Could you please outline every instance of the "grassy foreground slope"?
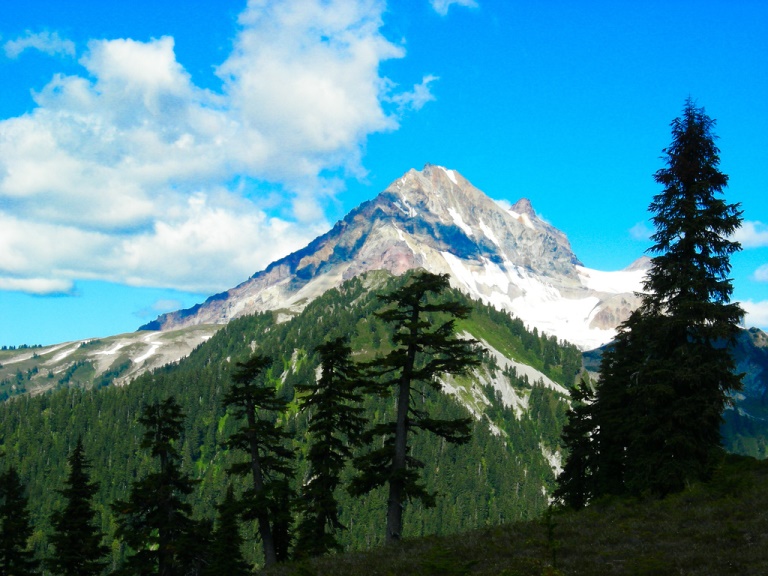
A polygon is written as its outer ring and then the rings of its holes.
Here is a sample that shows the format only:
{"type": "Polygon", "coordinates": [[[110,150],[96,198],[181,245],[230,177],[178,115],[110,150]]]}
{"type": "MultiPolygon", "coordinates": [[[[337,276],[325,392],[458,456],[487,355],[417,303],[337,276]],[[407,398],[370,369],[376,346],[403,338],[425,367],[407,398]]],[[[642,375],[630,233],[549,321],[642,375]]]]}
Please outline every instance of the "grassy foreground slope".
{"type": "Polygon", "coordinates": [[[407,574],[421,576],[443,575],[524,576],[630,575],[637,576],[693,575],[768,575],[768,462],[730,454],[710,482],[692,486],[684,492],[659,501],[614,499],[598,502],[581,512],[563,511],[545,515],[542,519],[501,525],[449,536],[406,540],[397,547],[376,549],[369,552],[325,557],[309,562],[281,565],[263,573],[269,576],[353,575],[380,576],[407,574]]]}

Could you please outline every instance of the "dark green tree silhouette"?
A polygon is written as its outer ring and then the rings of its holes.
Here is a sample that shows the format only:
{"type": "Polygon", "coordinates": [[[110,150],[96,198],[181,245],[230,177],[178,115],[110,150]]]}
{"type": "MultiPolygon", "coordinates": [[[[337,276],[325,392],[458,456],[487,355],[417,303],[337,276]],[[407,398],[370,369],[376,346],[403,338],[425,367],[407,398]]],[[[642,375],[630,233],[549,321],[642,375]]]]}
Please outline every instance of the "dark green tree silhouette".
{"type": "Polygon", "coordinates": [[[294,454],[286,445],[291,436],[279,425],[278,418],[286,409],[287,401],[277,395],[276,389],[265,381],[267,372],[272,360],[255,353],[246,362],[239,362],[232,378],[232,385],[223,398],[223,404],[241,423],[240,427],[225,443],[229,449],[243,451],[248,457],[246,461],[232,465],[229,472],[236,475],[251,476],[252,487],[243,494],[242,501],[245,510],[243,519],[256,521],[263,548],[265,565],[269,566],[279,561],[287,560],[291,539],[292,492],[288,483],[293,473],[291,463],[294,454]]]}
{"type": "Polygon", "coordinates": [[[394,390],[396,410],[394,421],[378,425],[366,433],[367,440],[385,437],[383,446],[355,459],[355,465],[361,473],[351,483],[350,492],[360,495],[388,483],[386,542],[391,543],[401,539],[404,504],[411,499],[419,499],[427,506],[434,506],[434,495],[428,492],[420,480],[419,469],[424,465],[409,453],[409,435],[421,431],[428,431],[454,443],[466,443],[470,438],[471,418],[451,419],[433,419],[413,401],[414,388],[420,383],[439,391],[441,386],[438,377],[442,375],[461,375],[480,363],[480,354],[475,340],[458,338],[455,334],[455,321],[467,317],[472,309],[458,302],[440,298],[449,287],[448,276],[422,272],[415,273],[404,286],[387,295],[379,296],[387,307],[376,315],[393,326],[393,350],[384,357],[369,364],[371,371],[381,383],[381,390],[394,390]]]}
{"type": "Polygon", "coordinates": [[[614,347],[603,356],[600,383],[592,413],[598,445],[594,487],[597,495],[622,493],[663,495],[683,489],[690,482],[708,478],[719,456],[722,414],[731,393],[741,387],[728,347],[738,332],[743,310],[731,301],[730,256],[741,247],[730,239],[741,223],[741,213],[736,204],[727,204],[721,196],[729,178],[719,170],[719,151],[715,144],[714,121],[688,98],[681,116],[672,122],[672,144],[664,150],[667,166],[655,173],[655,180],[665,188],[649,204],[656,230],[649,252],[653,255],[640,306],[620,328],[614,347]]]}
{"type": "Polygon", "coordinates": [[[15,468],[11,467],[0,475],[0,576],[23,576],[40,574],[40,563],[35,559],[34,552],[28,548],[28,541],[33,532],[23,486],[15,468]]]}
{"type": "MultiPolygon", "coordinates": [[[[191,518],[191,507],[185,500],[192,493],[195,482],[180,470],[181,459],[176,446],[183,429],[184,414],[173,396],[166,400],[145,404],[139,422],[146,428],[140,447],[150,450],[152,456],[158,460],[158,470],[133,483],[128,500],[114,502],[112,508],[117,517],[117,537],[125,541],[134,552],[126,561],[127,573],[172,576],[194,572],[194,563],[188,553],[193,544],[197,545],[199,535],[196,524],[191,518]]],[[[205,552],[196,547],[197,552],[205,552]]]]}
{"type": "Polygon", "coordinates": [[[731,393],[741,388],[741,376],[735,373],[735,366],[728,348],[740,330],[738,325],[744,313],[738,303],[729,303],[732,292],[730,256],[740,249],[740,245],[730,239],[741,224],[741,212],[736,204],[728,204],[721,196],[729,178],[719,170],[719,153],[713,132],[715,122],[689,98],[681,116],[672,123],[673,142],[666,151],[667,166],[655,174],[655,180],[665,188],[650,205],[656,230],[650,251],[653,255],[640,314],[653,324],[653,348],[647,353],[644,366],[639,366],[638,380],[657,390],[659,394],[645,394],[638,389],[634,399],[648,398],[652,403],[645,411],[651,415],[638,422],[634,449],[628,459],[628,473],[639,485],[629,487],[634,493],[648,489],[658,494],[681,490],[687,482],[708,478],[720,451],[722,415],[731,393]]]}
{"type": "Polygon", "coordinates": [[[212,534],[207,566],[203,572],[203,576],[238,576],[250,573],[250,567],[243,557],[242,548],[244,542],[240,529],[239,516],[240,518],[239,504],[234,495],[233,487],[229,484],[224,501],[217,506],[218,513],[215,528],[212,534]]]}
{"type": "Polygon", "coordinates": [[[317,556],[341,548],[336,537],[336,532],[345,528],[339,520],[336,492],[340,482],[340,476],[346,464],[352,457],[352,448],[358,442],[366,421],[363,417],[360,388],[364,383],[360,370],[351,359],[351,349],[346,338],[338,337],[316,347],[322,369],[321,378],[314,384],[306,384],[295,387],[298,392],[307,394],[300,398],[301,409],[310,413],[309,429],[310,443],[307,458],[309,464],[308,479],[303,486],[298,504],[302,517],[298,527],[297,556],[317,556]]]}
{"type": "Polygon", "coordinates": [[[594,491],[593,483],[594,479],[593,469],[596,456],[596,440],[593,427],[592,405],[594,401],[594,392],[588,376],[584,374],[580,380],[571,390],[572,405],[567,414],[568,420],[562,431],[562,443],[569,453],[562,471],[558,477],[558,486],[553,495],[554,499],[571,508],[578,509],[585,507],[593,495],[594,491]]]}
{"type": "Polygon", "coordinates": [[[77,442],[68,459],[70,471],[63,490],[58,491],[66,500],[64,508],[53,513],[51,519],[53,533],[48,540],[55,548],[55,552],[46,562],[46,566],[52,573],[67,576],[88,576],[102,573],[108,562],[106,558],[110,549],[102,543],[103,535],[97,524],[96,512],[92,504],[93,497],[98,491],[98,484],[91,481],[87,470],[91,467],[85,457],[82,439],[78,438],[77,442]]]}

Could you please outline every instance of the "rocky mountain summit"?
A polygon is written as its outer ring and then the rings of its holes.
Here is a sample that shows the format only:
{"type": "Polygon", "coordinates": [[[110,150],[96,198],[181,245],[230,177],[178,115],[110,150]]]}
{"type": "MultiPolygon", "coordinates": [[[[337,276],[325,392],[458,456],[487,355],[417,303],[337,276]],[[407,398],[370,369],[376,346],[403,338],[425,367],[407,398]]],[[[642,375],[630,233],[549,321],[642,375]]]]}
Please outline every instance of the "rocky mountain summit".
{"type": "Polygon", "coordinates": [[[410,170],[371,201],[365,202],[306,247],[275,262],[240,285],[191,308],[163,315],[141,329],[166,330],[201,324],[221,324],[240,316],[268,310],[281,310],[294,315],[313,299],[349,278],[371,270],[384,269],[396,275],[413,268],[424,268],[435,273],[449,273],[453,285],[475,298],[518,316],[528,325],[587,349],[610,341],[617,326],[637,304],[636,294],[646,269],[644,260],[621,272],[601,272],[583,267],[563,233],[538,217],[528,199],[523,198],[508,208],[480,191],[456,171],[428,164],[422,171],[410,170]]]}

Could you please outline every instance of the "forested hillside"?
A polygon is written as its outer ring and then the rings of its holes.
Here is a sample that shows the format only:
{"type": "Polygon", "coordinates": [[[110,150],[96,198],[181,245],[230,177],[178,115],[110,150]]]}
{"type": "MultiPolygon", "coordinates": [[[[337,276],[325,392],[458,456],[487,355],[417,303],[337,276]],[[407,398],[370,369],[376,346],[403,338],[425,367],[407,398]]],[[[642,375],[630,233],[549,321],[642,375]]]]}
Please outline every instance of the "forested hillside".
{"type": "MultiPolygon", "coordinates": [[[[27,487],[35,532],[33,540],[39,554],[44,551],[50,531],[49,516],[61,503],[60,489],[67,474],[66,458],[81,436],[87,457],[92,463],[91,478],[101,484],[96,500],[103,529],[111,539],[116,525],[109,504],[127,496],[131,484],[156,466],[148,451],[139,448],[143,432],[137,421],[144,404],[175,396],[186,415],[180,447],[184,471],[199,480],[191,499],[195,517],[212,519],[231,479],[226,470],[236,457],[221,446],[237,425],[221,405],[236,363],[256,351],[275,360],[267,375],[289,407],[281,419],[291,436],[296,455],[296,484],[306,481],[307,416],[297,408],[296,385],[315,381],[319,363],[314,348],[337,335],[350,335],[354,360],[363,361],[382,355],[390,345],[389,326],[373,314],[382,307],[376,296],[401,286],[408,276],[396,278],[384,273],[371,273],[351,280],[312,302],[301,314],[286,322],[276,323],[278,312],[235,319],[181,362],[142,376],[127,386],[87,390],[76,387],[56,390],[36,397],[20,396],[0,404],[0,450],[5,466],[14,465],[27,487]]],[[[474,306],[470,317],[460,322],[457,331],[469,333],[489,347],[474,375],[444,382],[451,395],[424,389],[418,401],[436,418],[474,415],[472,440],[462,447],[416,435],[412,454],[426,463],[422,476],[428,489],[438,492],[436,507],[426,510],[414,504],[406,507],[405,536],[446,533],[537,516],[545,509],[554,485],[559,436],[567,407],[566,391],[581,367],[580,353],[575,347],[559,345],[555,339],[527,332],[520,321],[468,300],[454,290],[448,296],[474,306]],[[532,365],[530,373],[519,373],[515,366],[532,365]]],[[[365,549],[382,541],[385,503],[381,489],[357,500],[341,491],[341,520],[350,529],[341,536],[346,549],[365,549]]],[[[363,402],[371,425],[388,419],[392,408],[392,398],[370,395],[363,402]]],[[[246,552],[252,561],[258,561],[252,526],[246,524],[246,552]]],[[[120,541],[112,540],[113,562],[119,562],[125,552],[120,541]]]]}

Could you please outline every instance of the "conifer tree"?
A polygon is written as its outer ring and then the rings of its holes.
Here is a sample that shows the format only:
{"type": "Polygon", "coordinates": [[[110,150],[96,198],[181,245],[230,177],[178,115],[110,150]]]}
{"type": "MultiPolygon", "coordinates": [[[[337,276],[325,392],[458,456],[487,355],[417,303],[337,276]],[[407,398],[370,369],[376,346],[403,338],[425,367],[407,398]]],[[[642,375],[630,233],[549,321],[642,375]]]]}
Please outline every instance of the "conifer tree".
{"type": "Polygon", "coordinates": [[[719,170],[719,153],[713,132],[715,122],[688,98],[681,116],[672,122],[672,144],[664,150],[667,166],[656,172],[655,180],[665,188],[649,204],[656,230],[649,252],[653,255],[639,309],[620,327],[614,347],[603,355],[600,383],[593,409],[596,460],[594,484],[596,495],[629,493],[662,495],[681,490],[687,483],[708,478],[720,452],[720,424],[730,394],[741,386],[728,347],[738,332],[743,310],[731,301],[730,256],[741,247],[730,239],[742,222],[738,205],[726,203],[721,196],[729,178],[719,170]]]}
{"type": "Polygon", "coordinates": [[[593,470],[595,455],[595,438],[593,426],[592,405],[594,401],[594,392],[588,376],[584,374],[579,382],[571,390],[572,405],[567,414],[568,420],[562,431],[562,443],[568,450],[568,457],[561,473],[558,477],[558,487],[553,495],[554,499],[573,509],[581,509],[588,503],[594,492],[592,484],[594,480],[593,470]]]}
{"type": "Polygon", "coordinates": [[[730,256],[741,248],[730,238],[741,225],[741,212],[737,204],[728,204],[721,196],[729,178],[719,170],[719,153],[713,132],[715,122],[689,98],[680,117],[672,122],[672,144],[665,150],[667,165],[655,174],[655,181],[665,188],[655,196],[650,206],[656,231],[653,238],[651,267],[644,285],[645,293],[640,311],[644,321],[653,323],[649,341],[644,365],[639,366],[638,382],[633,399],[652,402],[640,415],[649,414],[637,422],[635,442],[628,460],[630,478],[639,485],[630,487],[633,492],[649,489],[657,495],[679,490],[690,481],[706,478],[712,469],[719,451],[722,416],[731,392],[738,390],[741,384],[728,347],[738,333],[743,311],[737,303],[731,303],[730,256]],[[650,394],[640,390],[642,384],[651,387],[650,394]]]}
{"type": "Polygon", "coordinates": [[[228,448],[245,452],[248,457],[247,461],[235,464],[230,469],[231,474],[251,476],[252,487],[243,494],[244,519],[256,520],[263,548],[265,565],[269,566],[279,561],[287,560],[291,536],[290,532],[292,499],[288,480],[293,472],[290,462],[294,453],[285,446],[290,436],[278,423],[278,416],[285,411],[287,402],[278,396],[276,389],[265,382],[266,372],[272,361],[263,355],[255,354],[245,361],[237,363],[237,368],[232,377],[233,383],[223,398],[223,403],[241,423],[240,428],[225,442],[228,448]]]}
{"type": "Polygon", "coordinates": [[[470,438],[471,418],[453,419],[435,419],[423,410],[417,408],[413,400],[414,389],[419,383],[440,391],[439,375],[461,375],[480,363],[480,357],[475,340],[458,338],[455,334],[455,321],[467,317],[472,309],[457,302],[438,298],[449,288],[448,274],[438,275],[423,271],[414,274],[406,284],[392,293],[379,297],[387,307],[376,315],[393,325],[393,350],[369,366],[381,383],[382,390],[392,390],[395,395],[395,420],[376,426],[365,434],[368,440],[385,437],[383,446],[355,459],[355,464],[360,473],[352,482],[349,490],[356,495],[364,494],[376,487],[388,484],[386,543],[398,542],[402,535],[403,509],[407,500],[419,499],[427,506],[434,506],[434,495],[428,492],[420,479],[418,470],[424,464],[409,454],[409,435],[421,431],[428,431],[454,443],[466,443],[470,438]]]}
{"type": "Polygon", "coordinates": [[[218,513],[215,528],[211,537],[210,551],[208,557],[208,564],[202,576],[238,576],[250,573],[250,569],[242,554],[243,538],[240,531],[239,518],[240,514],[238,503],[231,485],[229,484],[224,501],[217,506],[218,513]]]}
{"type": "Polygon", "coordinates": [[[298,392],[308,393],[301,398],[302,411],[310,411],[311,417],[308,430],[311,442],[307,457],[309,464],[309,478],[303,487],[298,506],[303,515],[298,527],[297,554],[304,556],[317,556],[341,548],[334,533],[345,528],[338,519],[338,503],[335,493],[339,485],[341,474],[346,464],[352,457],[352,448],[358,441],[365,423],[362,413],[360,388],[364,382],[358,366],[351,360],[351,349],[346,338],[338,337],[316,347],[322,370],[320,378],[316,383],[296,386],[298,392]]]}
{"type": "Polygon", "coordinates": [[[10,466],[4,473],[0,474],[0,576],[24,576],[40,574],[39,562],[35,558],[34,551],[28,548],[28,540],[32,536],[33,530],[22,483],[15,468],[10,466]]]}
{"type": "Polygon", "coordinates": [[[87,471],[90,466],[85,457],[82,439],[78,438],[77,442],[68,459],[70,471],[64,488],[58,492],[67,500],[64,508],[53,513],[51,520],[53,532],[48,541],[55,546],[55,553],[46,561],[47,567],[52,573],[67,576],[84,576],[101,574],[107,564],[106,557],[110,549],[102,543],[103,535],[96,525],[96,513],[91,502],[98,489],[98,484],[91,481],[87,471]]]}
{"type": "Polygon", "coordinates": [[[191,507],[185,500],[192,493],[195,482],[181,471],[181,460],[176,444],[182,434],[184,414],[173,396],[166,400],[145,404],[139,422],[146,428],[140,447],[149,450],[159,463],[158,470],[133,483],[129,500],[116,502],[111,506],[117,517],[117,537],[125,541],[134,552],[128,559],[126,568],[129,573],[142,574],[157,574],[161,576],[175,576],[189,573],[191,560],[187,552],[197,539],[197,526],[191,518],[191,507]]]}

